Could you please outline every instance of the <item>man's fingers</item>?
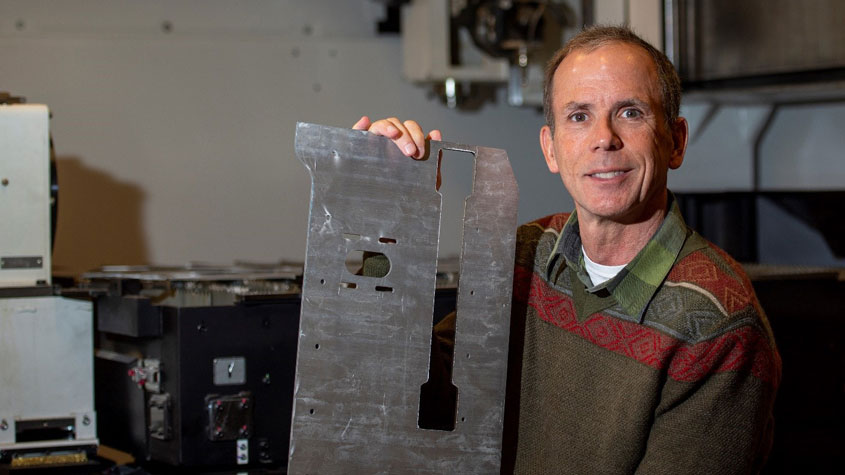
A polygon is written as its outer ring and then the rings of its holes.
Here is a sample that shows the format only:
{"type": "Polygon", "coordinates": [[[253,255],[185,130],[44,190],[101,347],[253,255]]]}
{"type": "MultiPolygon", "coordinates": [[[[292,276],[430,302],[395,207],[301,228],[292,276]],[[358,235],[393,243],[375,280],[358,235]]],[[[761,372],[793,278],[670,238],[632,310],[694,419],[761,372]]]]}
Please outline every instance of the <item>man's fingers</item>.
{"type": "Polygon", "coordinates": [[[410,121],[402,122],[397,118],[394,117],[377,121],[370,127],[370,132],[376,133],[390,138],[404,154],[410,157],[414,157],[418,154],[418,149],[415,142],[414,131],[409,129],[406,125],[410,125],[412,130],[415,123],[409,124],[410,121]]]}
{"type": "Polygon", "coordinates": [[[412,120],[402,121],[395,117],[378,120],[372,123],[367,116],[363,116],[354,124],[353,129],[360,130],[367,130],[371,133],[378,135],[384,136],[392,140],[401,151],[406,155],[417,159],[422,158],[425,153],[426,147],[426,139],[441,140],[441,134],[439,130],[433,130],[426,136],[418,123],[412,120]]]}
{"type": "Polygon", "coordinates": [[[394,141],[402,136],[403,132],[397,127],[398,120],[393,119],[382,119],[372,123],[368,129],[371,133],[387,137],[394,140],[394,141]]]}
{"type": "Polygon", "coordinates": [[[416,121],[408,120],[402,123],[410,134],[410,138],[414,145],[413,150],[407,144],[404,149],[407,155],[420,159],[425,152],[425,141],[426,137],[422,129],[416,121]]]}
{"type": "Polygon", "coordinates": [[[353,125],[352,129],[357,130],[366,130],[370,127],[371,123],[370,119],[366,116],[363,116],[353,125]]]}

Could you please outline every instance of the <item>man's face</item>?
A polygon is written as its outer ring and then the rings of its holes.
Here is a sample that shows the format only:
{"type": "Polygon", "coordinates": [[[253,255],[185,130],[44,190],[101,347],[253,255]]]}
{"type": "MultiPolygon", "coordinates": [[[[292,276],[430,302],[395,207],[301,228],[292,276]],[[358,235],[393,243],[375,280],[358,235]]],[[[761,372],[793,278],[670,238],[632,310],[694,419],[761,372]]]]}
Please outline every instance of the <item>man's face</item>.
{"type": "Polygon", "coordinates": [[[546,125],[541,131],[540,140],[549,170],[560,175],[576,206],[580,219],[598,218],[628,224],[647,219],[666,207],[666,183],[668,168],[678,168],[682,163],[687,137],[686,121],[680,117],[670,129],[666,124],[656,66],[650,56],[641,48],[623,43],[612,43],[589,52],[578,50],[571,52],[558,67],[553,80],[552,110],[555,126],[554,132],[546,125]]]}

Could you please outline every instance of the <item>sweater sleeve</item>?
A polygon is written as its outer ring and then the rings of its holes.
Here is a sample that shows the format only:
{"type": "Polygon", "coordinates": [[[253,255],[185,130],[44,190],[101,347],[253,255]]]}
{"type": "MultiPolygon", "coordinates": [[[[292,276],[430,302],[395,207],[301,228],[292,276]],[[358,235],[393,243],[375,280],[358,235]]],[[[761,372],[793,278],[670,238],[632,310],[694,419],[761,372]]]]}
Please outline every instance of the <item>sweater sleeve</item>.
{"type": "Polygon", "coordinates": [[[742,474],[757,473],[762,469],[772,445],[773,433],[773,404],[780,371],[779,358],[776,351],[758,330],[745,328],[746,331],[720,337],[721,343],[708,346],[707,351],[695,352],[683,347],[673,355],[666,380],[663,386],[644,454],[636,473],[643,474],[705,473],[710,474],[742,474]],[[753,335],[741,339],[740,334],[753,335]]]}

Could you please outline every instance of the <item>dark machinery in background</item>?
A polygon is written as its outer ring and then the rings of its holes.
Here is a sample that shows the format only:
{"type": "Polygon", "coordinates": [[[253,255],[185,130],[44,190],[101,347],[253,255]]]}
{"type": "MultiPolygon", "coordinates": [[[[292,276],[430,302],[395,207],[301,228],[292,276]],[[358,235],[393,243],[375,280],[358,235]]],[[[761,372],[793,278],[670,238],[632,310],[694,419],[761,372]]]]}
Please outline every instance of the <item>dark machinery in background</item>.
{"type": "MultiPolygon", "coordinates": [[[[759,207],[764,204],[784,211],[785,215],[792,217],[794,221],[818,232],[834,258],[845,259],[845,223],[842,219],[840,210],[845,202],[845,191],[750,191],[746,192],[692,193],[675,193],[687,224],[728,252],[739,262],[783,265],[788,263],[767,261],[772,256],[761,256],[761,247],[766,239],[772,240],[773,236],[766,236],[774,230],[767,230],[761,234],[759,227],[760,218],[759,207]]],[[[830,266],[823,262],[815,262],[815,266],[830,266]]]]}
{"type": "MultiPolygon", "coordinates": [[[[545,29],[550,16],[561,26],[572,22],[571,14],[565,4],[543,0],[515,0],[511,1],[489,0],[466,0],[462,2],[452,2],[452,34],[457,39],[457,30],[463,28],[468,32],[474,44],[483,52],[493,57],[507,59],[512,63],[525,67],[528,60],[527,54],[543,47],[545,29]]],[[[452,64],[460,64],[460,50],[453,48],[452,64]]]]}
{"type": "MultiPolygon", "coordinates": [[[[257,470],[261,473],[284,473],[287,467],[300,311],[301,265],[267,265],[243,264],[225,267],[199,266],[177,267],[108,267],[84,275],[83,293],[93,295],[97,324],[95,368],[96,404],[99,416],[98,430],[103,445],[131,454],[138,465],[150,473],[182,473],[186,471],[257,470]]],[[[455,309],[457,276],[454,262],[444,262],[438,275],[434,317],[436,322],[455,309]]]]}
{"type": "Polygon", "coordinates": [[[101,413],[99,428],[103,444],[129,453],[154,472],[233,467],[280,469],[286,467],[299,320],[299,289],[302,266],[258,266],[243,265],[230,267],[195,266],[183,268],[113,267],[83,275],[94,297],[97,322],[97,348],[95,364],[96,403],[101,413]]]}

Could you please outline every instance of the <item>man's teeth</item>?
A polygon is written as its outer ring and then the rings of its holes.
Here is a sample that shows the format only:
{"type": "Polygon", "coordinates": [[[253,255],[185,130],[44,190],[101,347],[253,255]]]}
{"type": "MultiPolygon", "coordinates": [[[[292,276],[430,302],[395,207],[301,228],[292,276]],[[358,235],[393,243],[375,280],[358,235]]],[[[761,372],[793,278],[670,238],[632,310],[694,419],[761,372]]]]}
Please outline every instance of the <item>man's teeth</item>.
{"type": "Polygon", "coordinates": [[[624,172],[622,171],[614,171],[612,172],[608,172],[596,173],[591,176],[595,177],[605,179],[613,178],[620,175],[624,174],[624,172]]]}

